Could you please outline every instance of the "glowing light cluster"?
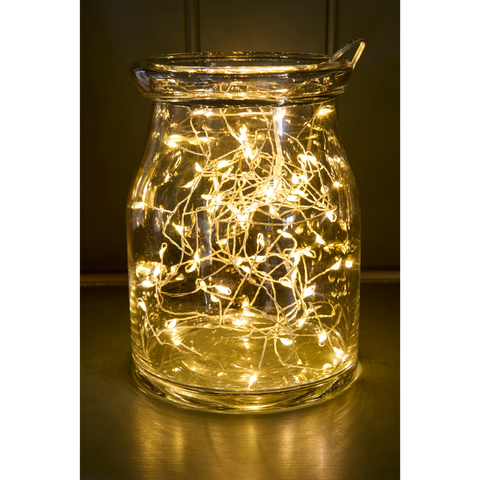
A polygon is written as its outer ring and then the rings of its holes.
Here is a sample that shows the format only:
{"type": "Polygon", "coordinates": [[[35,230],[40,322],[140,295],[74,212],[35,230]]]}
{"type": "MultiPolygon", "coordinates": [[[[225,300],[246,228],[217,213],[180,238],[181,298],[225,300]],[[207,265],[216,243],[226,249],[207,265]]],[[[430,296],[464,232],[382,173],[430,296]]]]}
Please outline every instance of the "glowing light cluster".
{"type": "MultiPolygon", "coordinates": [[[[285,370],[291,370],[297,384],[301,376],[313,371],[321,376],[348,359],[347,349],[336,329],[345,315],[340,298],[348,294],[346,275],[355,264],[348,232],[349,226],[340,214],[336,198],[345,181],[335,175],[336,167],[326,168],[327,162],[338,163],[337,156],[319,158],[312,145],[314,117],[307,122],[310,132],[307,142],[300,138],[304,129],[295,137],[282,126],[288,119],[288,108],[257,109],[239,123],[233,125],[221,109],[197,109],[190,116],[190,131],[164,138],[165,148],[175,150],[175,164],[164,173],[163,185],[175,184],[176,201],[174,205],[164,202],[160,207],[143,199],[132,207],[136,211],[144,210],[159,219],[161,246],[155,259],[137,261],[136,267],[135,294],[139,314],[144,320],[143,335],[151,335],[161,347],[168,346],[194,358],[208,359],[216,347],[234,339],[242,342],[244,351],[256,349],[260,352],[255,364],[240,368],[246,392],[256,390],[262,381],[262,367],[268,348],[285,370]],[[232,149],[217,156],[214,147],[218,141],[206,127],[198,128],[193,119],[205,118],[211,121],[219,117],[223,122],[222,136],[229,136],[232,149]],[[308,338],[328,353],[329,363],[312,366],[298,353],[298,340],[308,338]],[[223,334],[205,350],[196,345],[194,335],[200,327],[206,332],[221,327],[223,334]],[[179,174],[182,156],[195,159],[187,173],[179,174]]],[[[333,108],[324,106],[316,111],[315,117],[327,118],[333,108]]],[[[222,379],[229,376],[220,371],[214,375],[222,379]]]]}

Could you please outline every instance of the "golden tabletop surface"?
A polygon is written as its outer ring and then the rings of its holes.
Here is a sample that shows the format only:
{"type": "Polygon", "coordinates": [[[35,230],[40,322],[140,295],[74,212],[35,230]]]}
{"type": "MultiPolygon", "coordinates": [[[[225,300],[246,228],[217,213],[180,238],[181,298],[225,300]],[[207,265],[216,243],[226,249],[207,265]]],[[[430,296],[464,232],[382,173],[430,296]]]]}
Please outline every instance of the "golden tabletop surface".
{"type": "Polygon", "coordinates": [[[128,299],[128,290],[125,285],[81,287],[81,479],[127,479],[131,480],[156,479],[226,479],[351,480],[400,479],[400,284],[396,282],[379,283],[361,283],[359,376],[349,389],[327,400],[304,408],[276,413],[231,415],[183,409],[164,403],[141,392],[136,385],[132,372],[128,299]]]}

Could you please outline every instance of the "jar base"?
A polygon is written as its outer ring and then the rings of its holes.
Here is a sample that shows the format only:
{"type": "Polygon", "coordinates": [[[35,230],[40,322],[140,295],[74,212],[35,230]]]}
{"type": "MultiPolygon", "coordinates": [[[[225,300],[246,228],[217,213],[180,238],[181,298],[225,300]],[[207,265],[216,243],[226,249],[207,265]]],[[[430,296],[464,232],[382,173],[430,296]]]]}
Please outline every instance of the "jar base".
{"type": "Polygon", "coordinates": [[[190,408],[221,413],[264,413],[281,411],[304,406],[324,400],[342,391],[352,384],[357,377],[357,364],[355,363],[346,369],[327,379],[289,389],[276,392],[251,393],[239,392],[219,392],[183,386],[159,378],[150,374],[139,366],[134,364],[134,376],[140,389],[144,392],[164,401],[186,408],[190,408]]]}

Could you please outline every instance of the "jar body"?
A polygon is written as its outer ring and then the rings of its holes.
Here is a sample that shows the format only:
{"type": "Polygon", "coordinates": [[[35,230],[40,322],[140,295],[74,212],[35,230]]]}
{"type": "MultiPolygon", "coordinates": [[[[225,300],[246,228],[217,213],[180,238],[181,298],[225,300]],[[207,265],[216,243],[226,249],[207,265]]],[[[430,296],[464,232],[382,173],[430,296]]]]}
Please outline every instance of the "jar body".
{"type": "Polygon", "coordinates": [[[360,273],[360,209],[356,184],[338,136],[333,99],[309,104],[284,106],[226,105],[176,105],[154,101],[152,126],[143,162],[133,183],[127,204],[129,281],[133,356],[137,375],[146,388],[174,402],[207,409],[233,411],[266,411],[309,403],[341,389],[353,380],[357,362],[360,273]]]}

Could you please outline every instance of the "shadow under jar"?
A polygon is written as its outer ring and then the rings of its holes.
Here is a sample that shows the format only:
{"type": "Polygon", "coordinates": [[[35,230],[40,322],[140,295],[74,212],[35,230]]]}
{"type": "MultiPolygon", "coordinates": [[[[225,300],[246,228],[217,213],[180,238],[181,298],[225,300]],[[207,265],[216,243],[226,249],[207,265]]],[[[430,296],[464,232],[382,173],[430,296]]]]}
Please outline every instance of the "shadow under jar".
{"type": "Polygon", "coordinates": [[[360,272],[360,209],[356,184],[337,133],[335,98],[344,90],[365,43],[358,39],[330,57],[324,55],[269,53],[203,53],[166,55],[137,62],[130,69],[137,87],[153,103],[151,129],[143,160],[131,188],[127,205],[129,278],[132,342],[135,374],[142,389],[181,405],[217,411],[238,412],[271,411],[309,404],[344,388],[354,380],[357,366],[360,272]],[[347,59],[347,51],[355,52],[352,60],[347,59]]]}

